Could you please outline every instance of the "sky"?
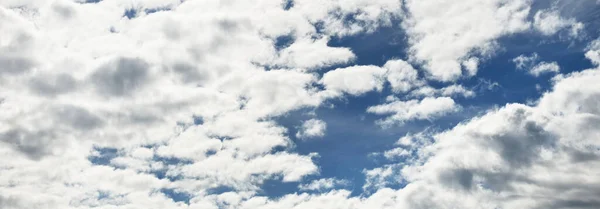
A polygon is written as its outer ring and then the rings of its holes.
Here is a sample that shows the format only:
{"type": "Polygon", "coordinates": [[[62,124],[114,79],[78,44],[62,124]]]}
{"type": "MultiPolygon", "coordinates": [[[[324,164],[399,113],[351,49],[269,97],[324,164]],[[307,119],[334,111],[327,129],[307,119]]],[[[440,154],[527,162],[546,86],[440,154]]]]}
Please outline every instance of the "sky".
{"type": "Polygon", "coordinates": [[[253,0],[0,0],[0,209],[138,209],[513,209],[577,209],[600,208],[600,19],[600,0],[253,0]]]}

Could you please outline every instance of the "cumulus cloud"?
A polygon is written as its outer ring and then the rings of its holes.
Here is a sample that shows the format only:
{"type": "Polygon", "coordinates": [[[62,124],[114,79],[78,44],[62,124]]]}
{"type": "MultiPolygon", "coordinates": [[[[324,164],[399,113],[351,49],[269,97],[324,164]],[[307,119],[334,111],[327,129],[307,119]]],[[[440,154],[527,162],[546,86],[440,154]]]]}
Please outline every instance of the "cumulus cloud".
{"type": "MultiPolygon", "coordinates": [[[[364,78],[354,75],[352,68],[328,72],[323,78],[314,72],[335,65],[348,65],[357,58],[349,48],[329,46],[330,38],[373,32],[380,26],[389,26],[401,13],[401,2],[396,0],[337,2],[293,1],[287,7],[280,1],[265,0],[253,3],[218,1],[82,1],[57,0],[53,1],[2,1],[0,9],[0,31],[3,35],[0,41],[0,99],[0,136],[3,176],[0,180],[0,205],[10,208],[160,207],[167,208],[188,207],[172,200],[163,189],[189,197],[189,207],[211,208],[221,203],[250,198],[258,193],[263,182],[269,180],[297,182],[309,175],[317,175],[320,171],[312,159],[316,154],[299,155],[288,151],[293,145],[286,128],[275,122],[273,118],[301,108],[318,107],[330,92],[358,95],[370,90],[382,90],[387,70],[380,67],[356,67],[358,73],[373,74],[361,86],[349,85],[364,78]],[[215,195],[211,191],[224,187],[231,188],[231,193],[215,195]],[[325,84],[326,90],[319,89],[319,84],[325,84]]],[[[301,138],[323,136],[326,124],[319,120],[309,120],[299,134],[301,138]]],[[[409,82],[414,76],[403,77],[397,73],[398,82],[409,82]]],[[[407,70],[394,68],[399,73],[407,70]]]]}
{"type": "Polygon", "coordinates": [[[326,131],[327,125],[324,121],[316,119],[309,119],[311,120],[304,121],[302,125],[296,134],[297,139],[298,138],[305,139],[309,138],[322,137],[324,136],[326,131]]]}
{"type": "Polygon", "coordinates": [[[316,69],[337,64],[344,64],[350,62],[355,58],[353,53],[347,48],[336,48],[327,46],[328,38],[322,38],[316,40],[306,39],[302,39],[295,42],[280,52],[279,65],[295,68],[316,69]]]}
{"type": "Polygon", "coordinates": [[[345,68],[340,68],[326,73],[322,78],[322,82],[328,90],[331,90],[335,94],[347,93],[348,94],[357,96],[373,90],[381,91],[383,87],[386,70],[376,66],[353,66],[345,68]]]}
{"type": "Polygon", "coordinates": [[[418,72],[414,69],[412,65],[403,60],[389,60],[384,64],[383,68],[387,69],[387,79],[394,93],[403,93],[408,91],[418,86],[423,85],[423,81],[419,79],[418,72]]]}
{"type": "Polygon", "coordinates": [[[527,18],[530,8],[531,1],[525,0],[506,1],[498,0],[481,2],[477,0],[462,1],[458,2],[449,0],[443,1],[434,1],[412,0],[406,2],[406,7],[410,15],[403,25],[409,35],[410,53],[412,59],[423,64],[429,75],[434,79],[442,81],[450,81],[458,79],[463,73],[463,64],[467,75],[475,75],[478,63],[476,56],[480,55],[487,56],[493,53],[496,48],[495,40],[502,36],[527,30],[529,26],[527,18]]]}
{"type": "Polygon", "coordinates": [[[590,60],[593,64],[598,65],[600,65],[600,40],[595,40],[586,48],[590,49],[585,53],[585,57],[590,60]]]}
{"type": "Polygon", "coordinates": [[[541,10],[536,13],[534,17],[533,26],[534,28],[544,35],[551,35],[555,34],[561,30],[566,28],[570,28],[569,36],[577,37],[584,26],[583,23],[577,22],[574,18],[566,19],[561,17],[558,11],[550,10],[541,10]]]}
{"type": "Polygon", "coordinates": [[[557,62],[539,62],[540,56],[536,53],[534,53],[529,56],[525,55],[520,55],[512,60],[515,64],[517,69],[522,70],[526,70],[531,75],[537,77],[543,74],[550,73],[557,73],[560,71],[560,67],[557,62]]]}
{"type": "Polygon", "coordinates": [[[536,76],[536,77],[546,73],[558,73],[560,70],[560,66],[555,62],[548,63],[546,62],[540,62],[532,68],[531,69],[529,72],[531,75],[536,76]]]}
{"type": "Polygon", "coordinates": [[[388,82],[393,93],[398,94],[405,93],[417,87],[423,86],[426,82],[419,76],[418,72],[412,65],[405,61],[400,59],[393,60],[388,60],[382,67],[374,66],[355,66],[340,68],[327,72],[323,77],[321,81],[329,91],[323,95],[330,97],[335,97],[345,93],[355,96],[359,96],[367,92],[375,90],[380,92],[388,82]]]}
{"type": "Polygon", "coordinates": [[[402,124],[407,121],[412,120],[416,120],[431,119],[445,115],[449,113],[457,111],[459,107],[454,101],[454,100],[448,97],[428,97],[421,100],[395,101],[385,104],[369,107],[366,112],[382,115],[392,115],[378,122],[384,126],[390,126],[396,124],[402,124]]]}

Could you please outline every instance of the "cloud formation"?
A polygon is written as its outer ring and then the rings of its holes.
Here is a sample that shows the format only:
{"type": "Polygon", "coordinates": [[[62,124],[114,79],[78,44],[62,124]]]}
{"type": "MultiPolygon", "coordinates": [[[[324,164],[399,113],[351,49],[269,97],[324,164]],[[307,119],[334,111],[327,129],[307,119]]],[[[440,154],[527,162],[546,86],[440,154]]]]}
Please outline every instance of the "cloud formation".
{"type": "Polygon", "coordinates": [[[304,121],[300,129],[296,134],[297,139],[298,138],[305,139],[309,138],[322,137],[324,136],[326,131],[327,125],[324,121],[316,119],[309,119],[311,120],[304,121]]]}
{"type": "MultiPolygon", "coordinates": [[[[519,69],[528,69],[530,74],[555,73],[553,88],[532,105],[516,104],[501,105],[447,129],[409,134],[380,151],[384,163],[354,168],[363,180],[339,178],[323,170],[320,159],[327,153],[296,149],[299,144],[327,142],[334,140],[297,140],[328,136],[342,122],[315,119],[301,120],[295,134],[281,122],[282,118],[306,109],[337,108],[329,102],[363,97],[371,93],[384,96],[364,106],[362,119],[375,121],[381,126],[400,129],[411,122],[432,121],[463,110],[462,101],[477,97],[475,90],[458,82],[476,75],[500,47],[497,39],[514,34],[535,30],[548,37],[568,28],[572,36],[577,36],[584,26],[575,19],[561,16],[553,10],[532,11],[533,0],[460,1],[388,0],[314,1],[310,0],[208,1],[151,0],[135,1],[101,0],[0,1],[0,199],[0,208],[247,208],[412,208],[588,208],[600,205],[598,122],[600,118],[599,68],[562,75],[557,62],[538,62],[538,54],[519,56],[513,60],[519,69]],[[359,65],[352,48],[333,45],[332,41],[376,32],[383,27],[401,28],[407,36],[407,57],[384,60],[378,65],[359,65]],[[279,197],[269,196],[264,185],[293,185],[279,197]]],[[[593,41],[584,55],[597,67],[600,62],[600,42],[593,41]]]]}

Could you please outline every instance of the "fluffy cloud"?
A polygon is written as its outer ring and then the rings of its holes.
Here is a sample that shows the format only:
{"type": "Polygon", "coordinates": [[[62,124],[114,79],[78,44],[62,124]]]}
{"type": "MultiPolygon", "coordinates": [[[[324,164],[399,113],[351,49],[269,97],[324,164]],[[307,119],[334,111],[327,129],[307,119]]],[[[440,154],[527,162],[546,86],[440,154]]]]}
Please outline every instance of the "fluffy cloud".
{"type": "Polygon", "coordinates": [[[525,0],[505,1],[501,0],[487,1],[472,0],[459,2],[448,0],[443,1],[411,0],[406,2],[406,7],[410,15],[403,25],[409,35],[410,55],[415,61],[423,63],[425,68],[432,78],[443,81],[452,81],[463,75],[463,64],[468,76],[476,73],[477,60],[475,56],[493,54],[496,47],[494,41],[502,36],[527,30],[530,26],[527,17],[529,13],[531,1],[525,0]]]}
{"type": "Polygon", "coordinates": [[[436,98],[428,97],[421,100],[395,101],[385,104],[370,107],[366,110],[371,113],[382,115],[392,115],[378,122],[384,126],[390,126],[398,123],[401,124],[409,120],[413,120],[434,119],[432,118],[443,116],[449,113],[457,111],[459,107],[454,101],[454,100],[448,97],[440,97],[436,98]]]}
{"type": "Polygon", "coordinates": [[[325,130],[326,132],[327,125],[324,121],[316,119],[309,119],[311,120],[304,121],[304,122],[297,133],[296,132],[296,137],[299,138],[303,139],[308,138],[323,137],[325,134],[325,130]]]}
{"type": "Polygon", "coordinates": [[[386,70],[376,66],[351,66],[353,67],[342,68],[327,72],[322,78],[322,82],[328,90],[331,90],[333,94],[340,95],[338,94],[345,93],[357,96],[373,90],[381,91],[383,87],[386,70]]]}
{"type": "Polygon", "coordinates": [[[531,75],[536,76],[536,77],[546,73],[558,73],[560,70],[560,66],[555,62],[548,63],[546,62],[540,62],[532,68],[529,72],[531,75]]]}
{"type": "Polygon", "coordinates": [[[533,27],[540,32],[545,35],[553,35],[561,30],[566,28],[570,28],[570,35],[576,37],[577,37],[580,32],[584,27],[583,23],[577,22],[574,18],[566,19],[560,16],[559,12],[551,10],[550,11],[546,10],[542,10],[537,12],[534,17],[533,27]]]}
{"type": "MultiPolygon", "coordinates": [[[[510,104],[459,125],[448,131],[433,135],[434,143],[420,148],[420,159],[413,165],[404,167],[399,177],[411,182],[401,192],[409,192],[410,188],[417,187],[410,195],[414,197],[423,194],[446,194],[434,199],[418,199],[414,201],[424,201],[423,205],[435,208],[447,208],[451,205],[463,208],[510,208],[516,206],[530,208],[582,208],[591,207],[598,204],[598,199],[593,194],[597,193],[599,182],[593,176],[598,175],[596,159],[599,155],[596,140],[599,131],[592,127],[598,117],[597,86],[593,81],[600,75],[597,68],[569,75],[556,83],[553,90],[542,97],[537,106],[527,106],[519,104],[510,104]],[[558,192],[564,192],[569,191],[560,196],[552,195],[558,192]],[[462,202],[453,201],[461,198],[462,202]]],[[[403,152],[389,152],[403,155],[403,152]]],[[[412,208],[421,208],[418,204],[412,208]]]]}
{"type": "Polygon", "coordinates": [[[403,60],[390,60],[385,63],[383,67],[387,70],[387,79],[394,93],[403,93],[408,91],[412,89],[417,86],[423,85],[423,81],[420,80],[418,73],[410,64],[403,60]]]}
{"type": "MultiPolygon", "coordinates": [[[[301,108],[318,107],[329,93],[319,90],[319,75],[310,73],[330,66],[348,64],[356,58],[349,48],[328,46],[330,38],[374,31],[379,26],[389,26],[400,14],[401,2],[393,0],[316,3],[312,1],[294,1],[287,6],[280,1],[266,0],[252,3],[221,1],[147,1],[125,2],[108,0],[98,1],[2,1],[0,9],[0,31],[4,34],[0,40],[0,102],[0,136],[3,177],[0,181],[0,205],[9,208],[63,208],[110,207],[180,208],[191,207],[214,208],[256,195],[265,180],[296,182],[308,175],[320,173],[312,159],[316,154],[301,155],[289,152],[293,145],[285,128],[274,122],[273,118],[301,108]],[[173,201],[164,190],[190,197],[189,205],[173,201]],[[233,192],[213,195],[212,190],[224,187],[231,188],[233,192]]],[[[323,79],[332,91],[358,94],[384,87],[378,81],[364,85],[376,85],[370,89],[354,89],[337,82],[335,73],[328,73],[323,79]]],[[[322,136],[325,129],[324,121],[310,120],[299,134],[303,137],[322,136]]],[[[373,75],[384,81],[386,69],[372,66],[382,75],[373,75]]]]}
{"type": "Polygon", "coordinates": [[[592,42],[588,47],[589,50],[586,52],[585,57],[589,59],[592,63],[596,65],[600,65],[600,40],[596,40],[592,42]]]}
{"type": "Polygon", "coordinates": [[[525,69],[534,66],[539,59],[539,55],[536,53],[534,53],[529,56],[523,54],[518,56],[518,57],[513,58],[513,63],[515,63],[517,69],[525,69]]]}
{"type": "Polygon", "coordinates": [[[381,91],[386,83],[388,82],[393,93],[401,94],[409,91],[416,87],[423,86],[426,82],[420,78],[417,71],[410,64],[403,60],[397,59],[387,61],[382,67],[372,66],[353,66],[344,68],[340,68],[327,72],[323,77],[321,81],[329,91],[323,95],[330,97],[340,96],[340,94],[345,93],[356,96],[358,96],[373,90],[381,91]]]}

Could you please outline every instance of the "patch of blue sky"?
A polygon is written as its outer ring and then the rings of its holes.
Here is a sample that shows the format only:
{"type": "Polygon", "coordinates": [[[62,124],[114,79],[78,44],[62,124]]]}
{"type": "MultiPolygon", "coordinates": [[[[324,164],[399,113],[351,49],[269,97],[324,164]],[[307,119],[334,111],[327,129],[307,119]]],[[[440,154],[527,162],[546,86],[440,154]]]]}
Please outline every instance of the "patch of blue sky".
{"type": "Polygon", "coordinates": [[[127,19],[132,19],[136,17],[138,12],[136,9],[132,8],[128,9],[126,9],[123,15],[123,16],[129,18],[127,19]]]}
{"type": "Polygon", "coordinates": [[[163,157],[155,155],[154,155],[152,159],[153,162],[159,162],[163,163],[163,165],[167,166],[163,169],[150,171],[150,175],[151,174],[155,176],[159,179],[167,179],[171,181],[176,181],[184,178],[182,177],[184,176],[170,174],[168,171],[169,166],[177,165],[179,166],[189,164],[193,162],[190,160],[172,157],[163,157]]]}
{"type": "Polygon", "coordinates": [[[292,8],[294,5],[294,0],[283,0],[283,8],[284,10],[288,10],[292,8]]]}
{"type": "Polygon", "coordinates": [[[182,202],[189,205],[192,195],[189,194],[185,192],[181,192],[173,189],[171,189],[164,188],[159,191],[162,193],[167,197],[172,199],[175,202],[182,202]]]}
{"type": "Polygon", "coordinates": [[[94,151],[98,154],[89,156],[88,159],[93,165],[103,165],[107,166],[110,165],[111,160],[117,157],[118,155],[118,150],[114,148],[100,147],[94,147],[94,151]]]}
{"type": "Polygon", "coordinates": [[[102,1],[103,0],[86,0],[82,3],[98,3],[102,1]]]}

